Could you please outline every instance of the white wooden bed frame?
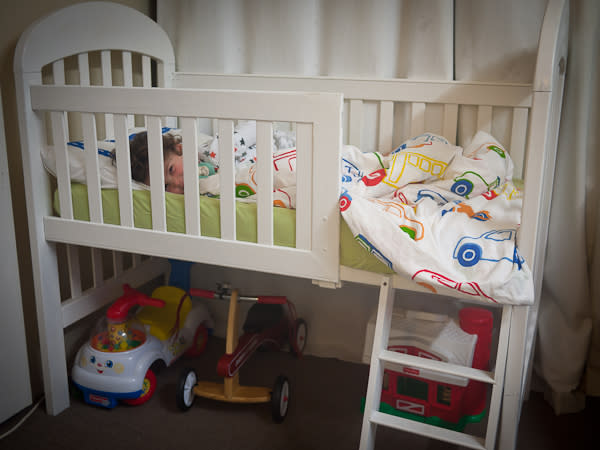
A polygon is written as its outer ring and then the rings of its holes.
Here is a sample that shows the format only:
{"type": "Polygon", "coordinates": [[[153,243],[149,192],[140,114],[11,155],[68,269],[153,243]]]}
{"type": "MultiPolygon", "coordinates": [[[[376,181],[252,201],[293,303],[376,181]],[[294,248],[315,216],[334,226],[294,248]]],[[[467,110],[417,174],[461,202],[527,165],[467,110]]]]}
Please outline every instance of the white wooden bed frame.
{"type": "Polygon", "coordinates": [[[522,401],[526,392],[543,270],[567,50],[568,4],[565,0],[549,0],[542,28],[533,85],[445,81],[377,80],[345,78],[176,73],[172,46],[164,30],[144,15],[115,3],[82,3],[60,10],[33,24],[22,36],[16,49],[15,71],[31,248],[47,411],[56,415],[69,406],[68,380],[63,329],[116,299],[124,282],[137,286],[169,271],[167,257],[231,267],[252,267],[258,271],[308,278],[323,286],[338,287],[344,280],[381,286],[360,448],[374,448],[376,426],[386,425],[473,448],[514,448],[522,401]],[[492,373],[385,351],[395,291],[423,289],[407,279],[341,267],[338,248],[340,216],[338,210],[339,180],[325,174],[339,171],[341,141],[361,146],[361,133],[371,125],[363,123],[363,109],[374,104],[377,109],[377,150],[390,151],[394,141],[432,130],[461,145],[459,129],[483,129],[501,135],[525,181],[522,223],[518,238],[520,249],[533,271],[536,303],[532,306],[503,305],[498,350],[492,373]],[[296,123],[298,155],[297,249],[273,246],[271,164],[259,164],[258,244],[235,241],[235,204],[233,188],[233,155],[221,160],[221,197],[221,239],[201,237],[195,171],[195,145],[185,146],[186,182],[185,191],[186,233],[167,233],[162,182],[151,187],[152,230],[134,229],[126,127],[133,125],[133,114],[147,116],[152,179],[162,179],[160,127],[163,118],[183,129],[183,143],[196,143],[196,118],[217,118],[222,150],[232,148],[231,135],[235,118],[258,120],[258,161],[268,161],[273,121],[296,123]],[[381,414],[378,407],[384,366],[401,362],[476,379],[493,385],[487,429],[484,438],[455,432],[381,414]],[[81,130],[87,149],[96,145],[96,127],[117,139],[121,226],[103,224],[97,159],[94,151],[86,161],[90,222],[73,220],[66,143],[70,138],[68,111],[81,111],[81,130]],[[51,178],[41,162],[40,151],[50,129],[55,145],[61,218],[53,214],[51,178]],[[93,287],[82,288],[77,246],[92,247],[93,287]],[[56,243],[66,244],[70,298],[62,300],[56,243]],[[100,249],[114,250],[112,275],[105,280],[100,249]],[[100,86],[96,84],[87,63],[99,54],[100,86]],[[141,55],[141,82],[134,87],[134,58],[141,55]],[[132,264],[124,268],[122,252],[147,255],[151,258],[132,257],[132,264]],[[160,88],[151,87],[151,60],[156,62],[156,81],[160,88]],[[114,59],[123,76],[113,84],[114,59]],[[76,84],[65,82],[72,70],[79,73],[76,84]],[[398,120],[400,108],[407,113],[398,120]]]}

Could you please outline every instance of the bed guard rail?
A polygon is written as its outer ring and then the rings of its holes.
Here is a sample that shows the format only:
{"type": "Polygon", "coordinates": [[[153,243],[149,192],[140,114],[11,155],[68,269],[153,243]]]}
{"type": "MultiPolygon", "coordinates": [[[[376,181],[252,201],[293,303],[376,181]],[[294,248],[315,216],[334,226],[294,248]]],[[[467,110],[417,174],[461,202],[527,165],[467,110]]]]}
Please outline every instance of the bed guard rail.
{"type": "Polygon", "coordinates": [[[265,92],[125,87],[31,86],[31,108],[37,112],[49,112],[57,166],[56,170],[61,217],[45,217],[44,222],[46,240],[140,253],[231,267],[241,267],[335,283],[339,282],[339,217],[338,208],[340,155],[343,99],[341,94],[319,93],[265,92]],[[95,115],[112,114],[114,121],[120,225],[105,224],[103,220],[102,192],[96,151],[86,152],[86,174],[90,222],[74,220],[67,146],[69,140],[67,113],[81,113],[84,147],[97,150],[95,115]],[[271,140],[274,121],[295,124],[297,146],[296,175],[297,187],[295,248],[273,245],[273,172],[271,140]],[[257,120],[257,243],[236,240],[236,211],[233,131],[235,120],[257,120]],[[217,119],[220,144],[220,239],[201,236],[197,168],[197,121],[204,118],[217,119]],[[182,134],[184,173],[185,234],[167,231],[161,128],[165,117],[176,119],[182,134]],[[144,116],[148,134],[150,179],[160,181],[150,183],[152,229],[135,228],[134,223],[127,120],[131,114],[144,116]]]}

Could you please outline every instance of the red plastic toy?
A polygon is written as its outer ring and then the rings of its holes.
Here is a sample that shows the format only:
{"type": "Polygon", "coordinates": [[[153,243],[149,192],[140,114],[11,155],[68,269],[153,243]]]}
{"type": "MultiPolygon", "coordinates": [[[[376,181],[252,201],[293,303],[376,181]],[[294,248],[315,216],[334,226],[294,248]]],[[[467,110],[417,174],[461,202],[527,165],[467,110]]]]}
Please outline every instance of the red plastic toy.
{"type": "MultiPolygon", "coordinates": [[[[462,431],[467,423],[480,421],[486,415],[486,386],[483,382],[453,377],[431,371],[406,366],[399,370],[385,369],[384,380],[381,396],[380,411],[410,419],[458,431],[462,431]]],[[[461,330],[469,335],[476,335],[477,339],[472,354],[471,367],[489,371],[490,350],[493,325],[493,317],[491,312],[482,308],[470,307],[459,310],[459,325],[461,330]]],[[[416,344],[404,335],[404,339],[398,338],[396,343],[390,342],[388,349],[394,351],[435,360],[444,360],[443,356],[424,343],[416,344]]]]}

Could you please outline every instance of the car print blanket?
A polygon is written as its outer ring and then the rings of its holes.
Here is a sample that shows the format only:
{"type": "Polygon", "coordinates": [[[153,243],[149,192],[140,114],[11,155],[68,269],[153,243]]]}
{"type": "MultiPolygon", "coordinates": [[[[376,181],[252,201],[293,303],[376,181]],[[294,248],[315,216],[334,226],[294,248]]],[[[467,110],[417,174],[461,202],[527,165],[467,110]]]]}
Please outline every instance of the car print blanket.
{"type": "Polygon", "coordinates": [[[356,147],[344,146],[342,156],[342,191],[340,199],[341,213],[357,241],[396,272],[407,276],[433,292],[448,293],[452,290],[462,296],[495,303],[528,304],[533,303],[533,284],[530,270],[517,250],[516,241],[521,216],[522,196],[518,184],[512,180],[513,164],[508,153],[497,140],[480,130],[465,149],[452,145],[443,137],[429,133],[410,139],[388,155],[377,153],[363,153],[356,147]]]}

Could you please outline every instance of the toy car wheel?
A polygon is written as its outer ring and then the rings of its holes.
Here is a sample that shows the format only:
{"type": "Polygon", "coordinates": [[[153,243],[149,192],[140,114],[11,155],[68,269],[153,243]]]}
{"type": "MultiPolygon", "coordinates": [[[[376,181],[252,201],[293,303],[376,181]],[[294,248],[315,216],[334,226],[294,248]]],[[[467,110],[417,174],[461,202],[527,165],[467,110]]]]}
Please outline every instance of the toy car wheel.
{"type": "Polygon", "coordinates": [[[132,399],[123,399],[123,402],[129,405],[140,405],[147,402],[152,396],[156,388],[156,378],[152,370],[149,368],[145,375],[143,382],[142,393],[139,397],[132,399]]]}
{"type": "Polygon", "coordinates": [[[280,375],[276,379],[271,396],[272,416],[274,423],[282,423],[287,414],[288,410],[290,395],[290,385],[287,377],[280,375]]]}
{"type": "Polygon", "coordinates": [[[454,193],[460,196],[468,198],[468,194],[469,195],[473,189],[473,184],[470,180],[462,179],[457,181],[452,185],[451,190],[454,193]]]}
{"type": "Polygon", "coordinates": [[[467,243],[462,245],[458,251],[457,256],[458,262],[464,267],[470,267],[478,263],[481,258],[482,254],[482,247],[475,243],[467,243]]]}
{"type": "Polygon", "coordinates": [[[303,353],[306,345],[307,333],[307,325],[304,319],[296,319],[294,325],[294,329],[292,333],[290,345],[292,353],[299,358],[303,353]]]}
{"type": "Polygon", "coordinates": [[[176,403],[180,410],[185,411],[189,410],[193,403],[195,395],[193,390],[198,380],[196,373],[193,369],[184,369],[179,379],[177,387],[176,398],[176,403]]]}
{"type": "Polygon", "coordinates": [[[185,354],[192,357],[198,356],[202,354],[205,350],[207,345],[208,339],[208,332],[207,328],[203,325],[199,325],[194,336],[192,344],[185,354]]]}

